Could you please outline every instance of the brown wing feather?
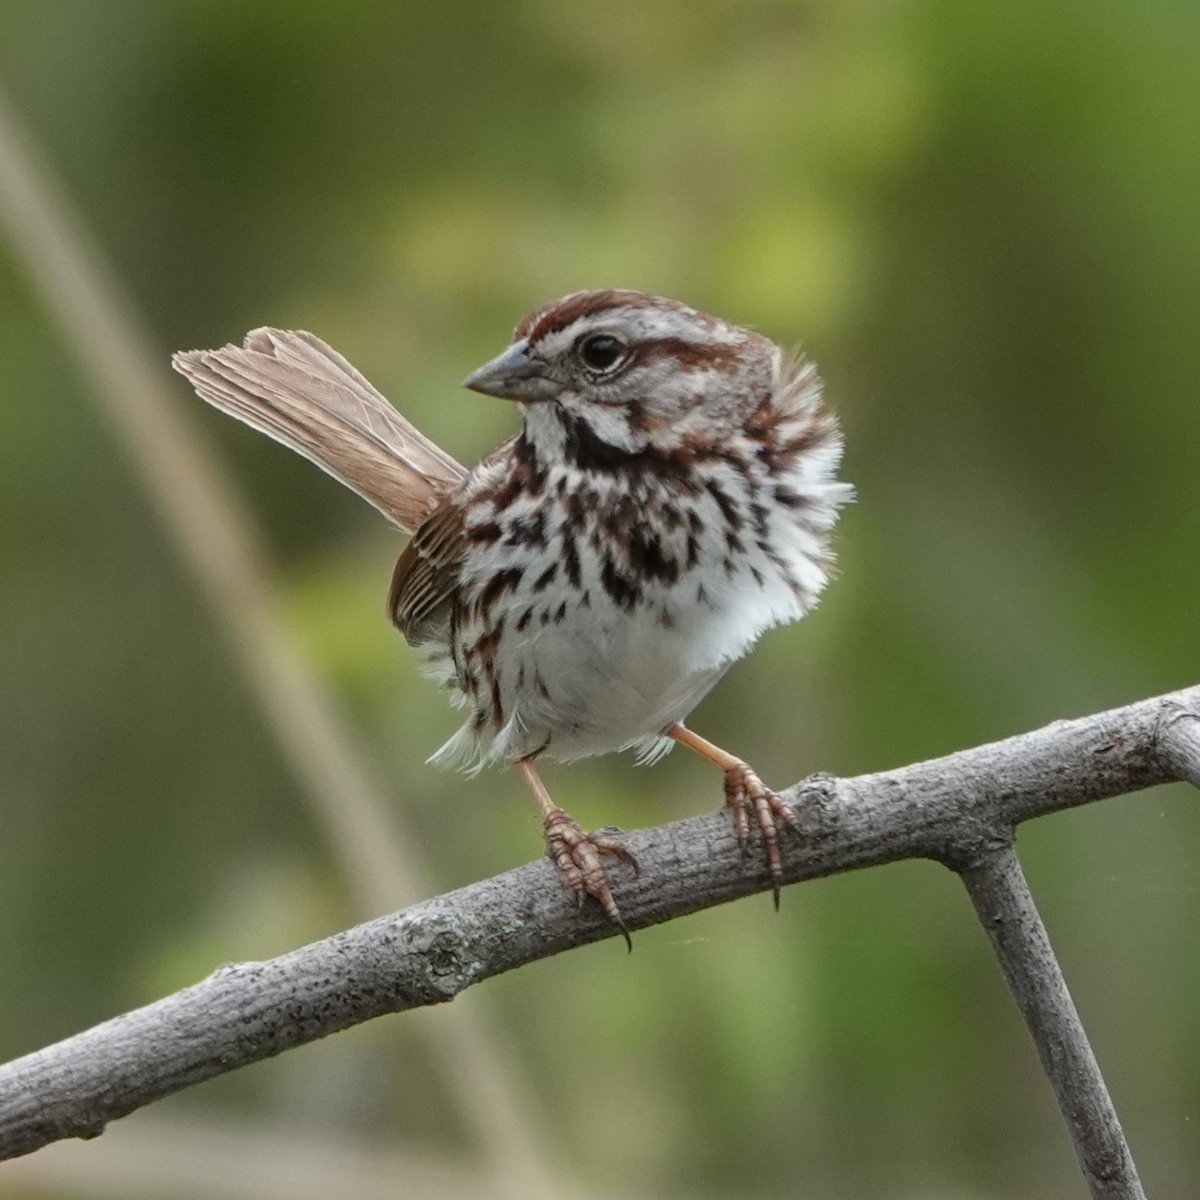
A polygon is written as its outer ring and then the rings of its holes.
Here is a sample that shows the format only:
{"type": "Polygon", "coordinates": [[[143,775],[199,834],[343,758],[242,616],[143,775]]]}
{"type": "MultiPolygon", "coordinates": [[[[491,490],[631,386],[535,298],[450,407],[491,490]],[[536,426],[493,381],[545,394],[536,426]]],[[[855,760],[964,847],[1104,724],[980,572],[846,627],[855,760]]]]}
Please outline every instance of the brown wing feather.
{"type": "Polygon", "coordinates": [[[227,346],[217,350],[176,353],[172,364],[209,403],[302,454],[363,497],[404,530],[416,529],[438,498],[466,478],[465,469],[402,417],[348,361],[317,337],[305,332],[262,328],[247,334],[244,347],[227,346]]]}
{"type": "Polygon", "coordinates": [[[443,637],[459,580],[466,542],[461,509],[453,497],[447,496],[417,530],[400,555],[395,568],[388,600],[388,614],[411,645],[443,637]]]}

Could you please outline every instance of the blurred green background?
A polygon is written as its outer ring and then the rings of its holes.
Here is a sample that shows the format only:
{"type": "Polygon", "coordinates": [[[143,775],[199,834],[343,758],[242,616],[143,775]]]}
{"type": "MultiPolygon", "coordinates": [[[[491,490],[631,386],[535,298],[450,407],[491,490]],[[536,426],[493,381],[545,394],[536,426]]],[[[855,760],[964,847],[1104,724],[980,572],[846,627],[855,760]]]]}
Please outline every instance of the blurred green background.
{"type": "MultiPolygon", "coordinates": [[[[781,785],[815,769],[854,774],[900,764],[1200,681],[1200,404],[1200,11],[1194,3],[748,2],[315,3],[310,0],[1,0],[0,79],[10,104],[134,299],[164,369],[170,350],[221,344],[264,322],[317,331],[464,462],[513,430],[513,409],[456,388],[534,304],[577,287],[620,285],[667,293],[805,347],[820,363],[849,440],[846,473],[860,492],[838,536],[842,574],[812,618],[769,637],[699,710],[695,723],[781,785]]],[[[356,882],[275,743],[224,635],[12,246],[0,246],[0,1060],[11,1058],[200,978],[223,962],[274,955],[357,921],[356,882]]],[[[525,969],[468,995],[516,1091],[496,1106],[547,1146],[542,1194],[591,1196],[1056,1198],[1084,1192],[1047,1085],[956,880],[936,865],[916,863],[791,888],[777,917],[764,896],[638,934],[635,955],[610,942],[525,969]]],[[[388,1019],[189,1091],[68,1150],[77,1183],[50,1150],[0,1171],[17,1195],[295,1196],[325,1177],[340,1195],[457,1195],[441,1167],[468,1173],[468,1195],[501,1193],[481,1128],[447,1088],[426,1012],[388,1019]],[[253,1192],[233,1167],[244,1146],[269,1189],[253,1192]],[[288,1180],[302,1147],[311,1170],[288,1180]]],[[[393,796],[403,842],[443,891],[534,857],[540,846],[534,809],[510,773],[469,780],[422,765],[456,721],[381,614],[398,538],[370,509],[300,460],[208,411],[174,378],[173,400],[225,462],[268,549],[284,629],[333,688],[393,796]]],[[[1152,1195],[1193,1195],[1200,1180],[1200,898],[1196,796],[1175,787],[1059,815],[1022,829],[1021,852],[1152,1195]]],[[[652,770],[616,758],[549,772],[551,789],[583,823],[637,827],[717,806],[720,783],[704,765],[677,754],[652,770]]]]}

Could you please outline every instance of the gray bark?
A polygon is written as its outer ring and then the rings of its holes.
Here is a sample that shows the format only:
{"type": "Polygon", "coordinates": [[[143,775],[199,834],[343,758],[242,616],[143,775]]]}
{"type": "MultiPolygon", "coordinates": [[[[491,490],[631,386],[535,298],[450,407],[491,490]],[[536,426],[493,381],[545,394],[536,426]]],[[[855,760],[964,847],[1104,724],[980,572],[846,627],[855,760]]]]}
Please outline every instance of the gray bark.
{"type": "Polygon", "coordinates": [[[962,871],[962,878],[994,950],[1011,993],[1025,1019],[1073,1141],[1079,1163],[1093,1196],[1105,1200],[1143,1200],[1144,1194],[1119,1120],[1012,846],[1002,845],[984,854],[976,864],[962,871]]]}
{"type": "MultiPolygon", "coordinates": [[[[475,982],[619,932],[596,910],[577,911],[564,901],[550,863],[539,861],[382,917],[269,961],[228,965],[190,988],[0,1067],[0,1158],[22,1155],[58,1138],[97,1136],[106,1122],[192,1084],[389,1012],[448,1001],[475,982]]],[[[1023,1010],[1075,1140],[1094,1196],[1135,1200],[1143,1194],[1102,1081],[1010,847],[1015,825],[1034,817],[1181,778],[1200,783],[1200,686],[895,770],[847,779],[817,774],[785,793],[798,810],[801,832],[787,842],[785,877],[790,883],[903,859],[938,860],[963,876],[1008,981],[1023,1010]]],[[[742,859],[725,814],[712,813],[626,835],[641,875],[614,863],[614,884],[627,924],[635,930],[772,887],[764,863],[742,859]]]]}

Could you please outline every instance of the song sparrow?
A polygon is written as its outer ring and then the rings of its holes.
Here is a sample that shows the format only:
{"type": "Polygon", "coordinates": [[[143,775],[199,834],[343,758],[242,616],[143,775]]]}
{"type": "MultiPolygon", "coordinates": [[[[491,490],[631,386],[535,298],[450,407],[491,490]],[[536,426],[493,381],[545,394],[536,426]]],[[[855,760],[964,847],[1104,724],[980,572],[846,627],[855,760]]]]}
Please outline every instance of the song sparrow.
{"type": "Polygon", "coordinates": [[[249,334],[244,347],[176,354],[174,364],[208,401],[304,454],[413,533],[395,568],[387,609],[400,630],[469,711],[467,722],[430,760],[474,767],[493,761],[514,763],[540,805],[547,847],[569,896],[592,896],[625,931],[600,856],[634,862],[618,837],[585,831],[548,796],[534,763],[541,755],[566,761],[625,748],[652,762],[678,742],[702,754],[724,772],[726,802],[743,846],[753,823],[761,834],[778,904],[781,875],[780,829],[797,821],[791,809],[742,761],[686,729],[683,720],[767,628],[797,619],[812,607],[829,576],[831,527],[853,490],[835,479],[843,445],[835,420],[822,406],[821,383],[811,362],[787,355],[765,337],[667,299],[626,290],[574,293],[532,312],[518,324],[511,346],[464,381],[466,388],[519,403],[524,428],[469,473],[403,419],[344,359],[310,334],[264,329],[249,334]]]}

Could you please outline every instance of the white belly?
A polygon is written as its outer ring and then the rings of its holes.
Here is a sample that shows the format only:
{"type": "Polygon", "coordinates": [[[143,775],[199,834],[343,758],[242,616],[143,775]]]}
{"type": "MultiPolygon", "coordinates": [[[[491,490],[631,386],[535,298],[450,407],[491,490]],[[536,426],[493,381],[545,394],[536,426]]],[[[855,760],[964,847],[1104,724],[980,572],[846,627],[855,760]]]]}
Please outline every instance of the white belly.
{"type": "MultiPolygon", "coordinates": [[[[570,613],[562,623],[533,631],[532,636],[505,649],[512,659],[502,667],[518,678],[523,669],[526,686],[512,700],[512,729],[499,732],[497,744],[513,738],[523,754],[543,748],[548,756],[563,761],[634,747],[646,758],[654,758],[670,746],[659,737],[666,726],[685,718],[726,671],[728,664],[698,666],[697,641],[705,636],[697,621],[679,621],[664,627],[660,615],[643,609],[630,613],[603,610],[570,613]]],[[[492,753],[511,757],[512,750],[498,744],[492,753]]]]}

